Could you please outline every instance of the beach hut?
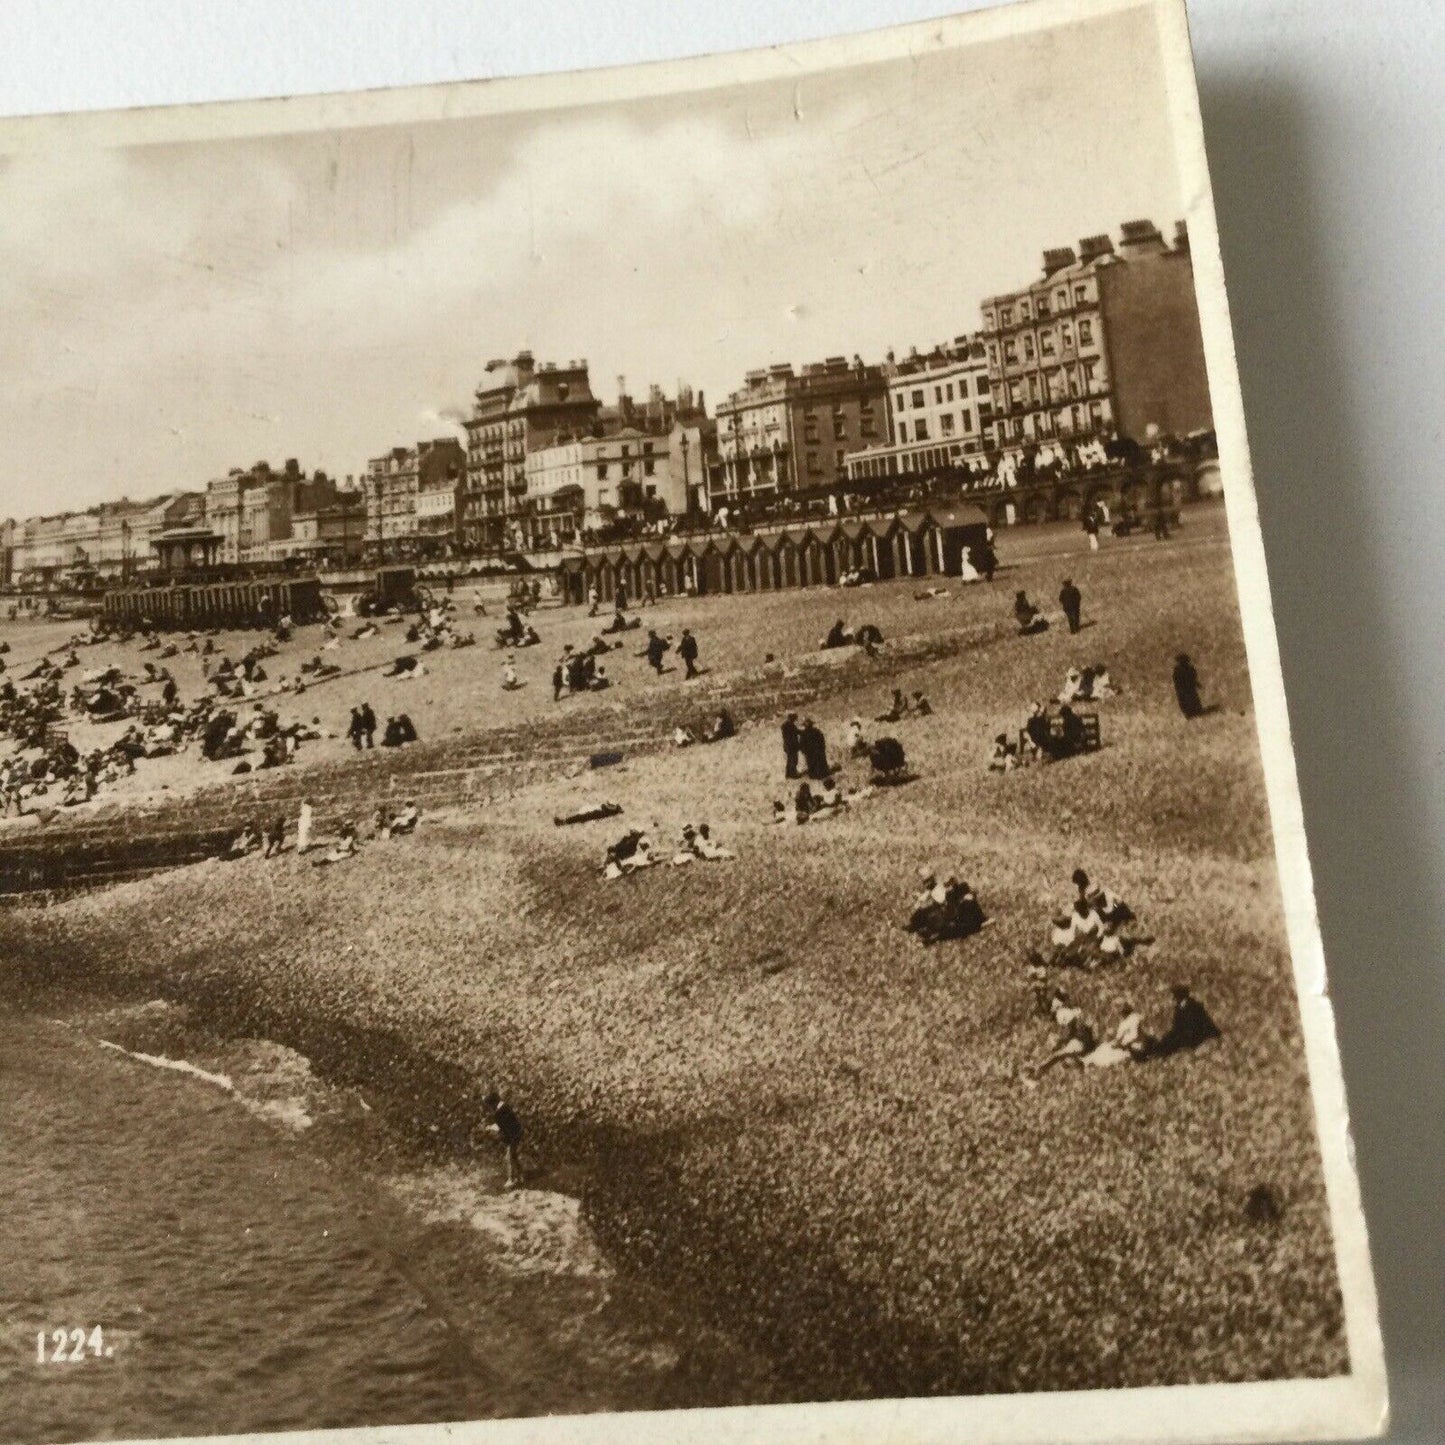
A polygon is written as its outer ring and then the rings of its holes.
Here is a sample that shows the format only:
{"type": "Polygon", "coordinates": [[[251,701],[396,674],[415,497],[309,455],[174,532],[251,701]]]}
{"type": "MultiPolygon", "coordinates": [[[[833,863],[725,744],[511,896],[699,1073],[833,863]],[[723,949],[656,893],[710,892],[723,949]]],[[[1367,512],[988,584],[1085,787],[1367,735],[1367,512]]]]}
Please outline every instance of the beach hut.
{"type": "Polygon", "coordinates": [[[587,586],[585,573],[587,562],[583,556],[569,556],[564,558],[560,566],[558,576],[560,594],[565,605],[581,605],[587,596],[587,586]]]}
{"type": "Polygon", "coordinates": [[[705,535],[687,539],[685,564],[688,568],[695,592],[699,595],[712,594],[722,591],[721,566],[716,547],[711,537],[705,535]]]}
{"type": "Polygon", "coordinates": [[[897,545],[899,529],[896,518],[877,518],[866,522],[872,569],[878,580],[887,580],[900,575],[900,560],[897,545]]]}
{"type": "Polygon", "coordinates": [[[963,558],[971,554],[980,555],[988,540],[989,522],[984,512],[978,507],[969,503],[959,503],[945,511],[941,509],[933,514],[938,570],[948,575],[961,575],[963,558]]]}

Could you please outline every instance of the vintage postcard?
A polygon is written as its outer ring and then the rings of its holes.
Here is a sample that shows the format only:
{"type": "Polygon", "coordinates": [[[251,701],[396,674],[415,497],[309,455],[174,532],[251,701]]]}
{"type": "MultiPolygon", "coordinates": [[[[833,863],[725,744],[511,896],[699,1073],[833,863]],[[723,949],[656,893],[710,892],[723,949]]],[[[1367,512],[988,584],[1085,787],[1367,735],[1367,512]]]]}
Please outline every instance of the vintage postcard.
{"type": "Polygon", "coordinates": [[[1385,1375],[1262,552],[1187,33],[1181,0],[1040,0],[871,35],[631,69],[359,95],[0,122],[0,1213],[0,1439],[32,1445],[360,1428],[372,1440],[1169,1442],[1359,1437],[1385,1428],[1385,1375]]]}

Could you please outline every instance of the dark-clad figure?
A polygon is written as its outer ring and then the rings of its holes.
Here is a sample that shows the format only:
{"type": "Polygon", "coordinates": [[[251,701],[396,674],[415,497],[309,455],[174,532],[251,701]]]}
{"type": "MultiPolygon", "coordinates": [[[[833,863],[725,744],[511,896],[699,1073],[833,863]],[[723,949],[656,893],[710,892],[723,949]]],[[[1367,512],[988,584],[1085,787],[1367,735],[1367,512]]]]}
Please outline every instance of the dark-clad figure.
{"type": "Polygon", "coordinates": [[[1080,622],[1082,595],[1071,579],[1064,579],[1059,596],[1059,601],[1067,622],[1070,633],[1075,635],[1080,629],[1080,622]]]}
{"type": "Polygon", "coordinates": [[[1087,740],[1083,722],[1067,704],[1060,709],[1059,719],[1062,725],[1062,736],[1059,740],[1058,756],[1071,756],[1085,751],[1087,740]]]}
{"type": "Polygon", "coordinates": [[[506,1188],[518,1188],[522,1182],[522,1172],[519,1161],[519,1150],[523,1135],[523,1128],[515,1112],[494,1089],[488,1093],[483,1101],[484,1124],[486,1128],[500,1140],[504,1148],[507,1168],[506,1188]]]}
{"type": "Polygon", "coordinates": [[[691,680],[697,677],[699,673],[696,665],[698,656],[698,644],[690,629],[684,628],[678,646],[678,655],[685,665],[685,680],[691,680]]]}
{"type": "Polygon", "coordinates": [[[1200,696],[1198,674],[1189,656],[1182,653],[1176,656],[1172,677],[1178,705],[1184,717],[1191,720],[1203,716],[1204,709],[1200,696]]]}
{"type": "Polygon", "coordinates": [[[831,776],[832,769],[828,765],[826,741],[824,735],[811,718],[805,718],[799,737],[799,745],[807,776],[813,779],[823,779],[831,776]]]}
{"type": "Polygon", "coordinates": [[[782,741],[785,754],[785,778],[794,779],[799,776],[798,767],[800,752],[800,733],[796,713],[788,713],[781,726],[782,741]]]}
{"type": "Polygon", "coordinates": [[[663,670],[663,659],[669,648],[668,642],[659,635],[655,629],[650,629],[645,651],[645,655],[649,664],[659,676],[663,670]]]}
{"type": "Polygon", "coordinates": [[[1025,591],[1019,590],[1016,594],[1013,606],[1013,611],[1021,633],[1025,635],[1029,635],[1044,631],[1048,626],[1048,621],[1042,614],[1028,599],[1025,591]]]}
{"type": "Polygon", "coordinates": [[[1170,1026],[1157,1042],[1153,1052],[1160,1056],[1197,1048],[1208,1041],[1221,1037],[1221,1031],[1203,1004],[1193,996],[1188,985],[1176,984],[1172,990],[1174,1005],[1170,1026]]]}

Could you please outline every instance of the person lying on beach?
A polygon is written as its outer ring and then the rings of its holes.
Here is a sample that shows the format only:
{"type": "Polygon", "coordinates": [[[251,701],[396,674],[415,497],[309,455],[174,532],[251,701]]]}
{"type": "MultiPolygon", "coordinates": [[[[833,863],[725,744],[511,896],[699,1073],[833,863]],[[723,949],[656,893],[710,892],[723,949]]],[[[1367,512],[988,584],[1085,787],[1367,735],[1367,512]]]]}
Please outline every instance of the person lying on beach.
{"type": "Polygon", "coordinates": [[[912,694],[911,709],[916,716],[930,716],[933,710],[929,701],[921,691],[916,691],[912,694]]]}
{"type": "Polygon", "coordinates": [[[518,678],[513,658],[508,657],[502,667],[502,690],[516,690],[524,685],[518,678]]]}
{"type": "Polygon", "coordinates": [[[854,644],[856,640],[854,633],[848,630],[844,619],[838,618],[820,644],[821,649],[833,649],[854,644]]]}
{"type": "Polygon", "coordinates": [[[915,601],[924,601],[949,596],[949,589],[933,586],[919,591],[915,591],[913,595],[915,601]]]}
{"type": "Polygon", "coordinates": [[[409,678],[422,675],[424,671],[424,667],[414,655],[404,654],[396,657],[390,665],[381,673],[381,677],[392,678],[409,678]]]}
{"type": "Polygon", "coordinates": [[[554,815],[554,824],[559,827],[604,819],[620,815],[623,811],[622,807],[614,802],[607,801],[599,803],[586,803],[565,814],[554,815]]]}

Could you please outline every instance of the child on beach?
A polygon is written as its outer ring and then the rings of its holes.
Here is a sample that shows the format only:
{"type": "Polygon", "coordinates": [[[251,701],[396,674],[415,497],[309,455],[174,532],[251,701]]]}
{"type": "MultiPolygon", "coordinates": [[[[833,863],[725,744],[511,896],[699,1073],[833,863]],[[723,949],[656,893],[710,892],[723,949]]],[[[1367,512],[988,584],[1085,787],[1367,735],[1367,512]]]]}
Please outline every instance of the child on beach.
{"type": "Polygon", "coordinates": [[[507,1172],[505,1187],[511,1189],[520,1187],[524,1179],[519,1161],[519,1148],[524,1133],[517,1114],[494,1089],[483,1099],[484,1127],[501,1141],[504,1148],[507,1172]]]}

